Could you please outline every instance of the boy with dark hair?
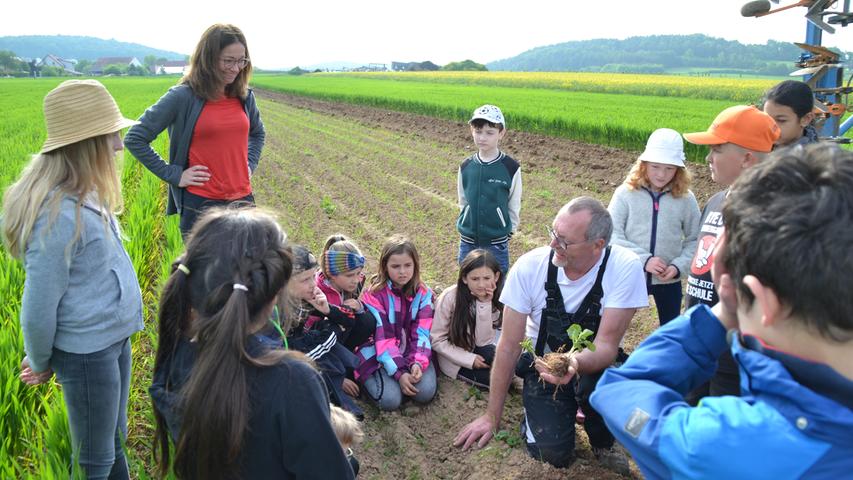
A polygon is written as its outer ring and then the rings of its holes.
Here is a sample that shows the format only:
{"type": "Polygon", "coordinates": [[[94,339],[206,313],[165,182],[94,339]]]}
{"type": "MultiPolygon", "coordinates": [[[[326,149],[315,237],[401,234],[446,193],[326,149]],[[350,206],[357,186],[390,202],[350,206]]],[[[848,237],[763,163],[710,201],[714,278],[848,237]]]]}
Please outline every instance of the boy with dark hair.
{"type": "Polygon", "coordinates": [[[506,122],[500,109],[492,105],[484,105],[475,110],[470,121],[471,133],[478,152],[463,161],[458,172],[458,197],[461,210],[457,220],[457,229],[461,237],[458,258],[460,264],[469,252],[478,248],[490,250],[500,263],[502,271],[505,275],[509,267],[508,239],[518,230],[522,190],[521,173],[519,163],[499,149],[499,143],[506,133],[506,122]]]}
{"type": "Polygon", "coordinates": [[[781,150],[745,173],[733,184],[724,207],[725,235],[717,242],[714,278],[720,301],[711,309],[704,305],[692,308],[651,335],[620,368],[606,370],[590,400],[619,441],[629,450],[647,478],[737,478],[745,475],[766,478],[848,478],[853,463],[853,342],[853,259],[848,250],[853,241],[853,154],[830,144],[781,150]],[[690,407],[682,398],[685,393],[711,376],[718,355],[729,348],[744,378],[742,399],[730,396],[705,398],[698,407],[690,407]]]}

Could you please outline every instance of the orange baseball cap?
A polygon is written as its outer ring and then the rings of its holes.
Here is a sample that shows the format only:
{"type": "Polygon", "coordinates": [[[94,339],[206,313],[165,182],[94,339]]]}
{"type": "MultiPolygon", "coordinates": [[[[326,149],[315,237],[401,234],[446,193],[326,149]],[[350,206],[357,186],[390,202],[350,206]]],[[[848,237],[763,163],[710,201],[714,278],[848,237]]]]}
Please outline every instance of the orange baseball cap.
{"type": "Polygon", "coordinates": [[[775,141],[780,137],[780,129],[772,117],[753,106],[734,106],[723,110],[715,119],[706,132],[686,133],[682,135],[688,142],[701,145],[718,145],[728,143],[732,143],[747,149],[759,152],[771,152],[775,141]]]}

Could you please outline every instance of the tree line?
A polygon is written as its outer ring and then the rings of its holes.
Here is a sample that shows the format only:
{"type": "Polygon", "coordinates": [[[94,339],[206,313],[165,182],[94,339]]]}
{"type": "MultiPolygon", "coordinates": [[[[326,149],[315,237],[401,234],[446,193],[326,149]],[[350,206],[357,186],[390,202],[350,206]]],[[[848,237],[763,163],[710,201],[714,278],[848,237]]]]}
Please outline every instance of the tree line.
{"type": "Polygon", "coordinates": [[[623,40],[603,39],[575,41],[534,48],[515,57],[488,63],[489,70],[520,71],[568,71],[662,73],[670,69],[687,68],[727,69],[733,72],[767,75],[785,75],[795,68],[794,63],[804,51],[791,43],[769,40],[765,45],[746,45],[739,42],[699,34],[689,35],[663,35],[632,37],[623,40]]]}

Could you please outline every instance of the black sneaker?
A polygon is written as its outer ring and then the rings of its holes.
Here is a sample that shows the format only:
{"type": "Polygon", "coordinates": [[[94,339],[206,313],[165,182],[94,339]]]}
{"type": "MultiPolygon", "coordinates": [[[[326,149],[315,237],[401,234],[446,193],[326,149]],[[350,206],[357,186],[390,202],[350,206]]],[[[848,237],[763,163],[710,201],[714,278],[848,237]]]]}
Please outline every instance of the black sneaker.
{"type": "Polygon", "coordinates": [[[595,457],[602,466],[614,472],[624,476],[630,476],[629,462],[626,454],[618,447],[615,445],[609,448],[599,448],[593,447],[592,450],[595,457]]]}

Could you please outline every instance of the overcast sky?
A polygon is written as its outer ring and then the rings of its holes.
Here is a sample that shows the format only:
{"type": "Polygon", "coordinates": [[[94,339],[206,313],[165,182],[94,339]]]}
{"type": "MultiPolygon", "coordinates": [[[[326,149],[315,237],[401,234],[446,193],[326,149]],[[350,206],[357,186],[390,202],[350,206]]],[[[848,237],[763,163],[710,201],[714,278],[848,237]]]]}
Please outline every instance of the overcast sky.
{"type": "MultiPolygon", "coordinates": [[[[792,42],[805,40],[805,8],[800,7],[757,19],[740,16],[741,0],[614,0],[608,1],[546,0],[438,0],[415,2],[395,0],[332,0],[260,2],[249,0],[208,1],[154,0],[123,2],[101,0],[69,1],[12,0],[3,3],[0,35],[85,35],[114,39],[187,54],[191,53],[201,33],[214,22],[234,23],[244,31],[254,65],[265,69],[338,61],[389,63],[393,61],[431,61],[440,64],[469,58],[482,63],[511,57],[534,47],[574,40],[601,38],[625,38],[639,35],[700,33],[746,43],[764,43],[769,39],[792,42]]],[[[823,44],[853,51],[853,25],[824,36],[823,44]]],[[[795,0],[782,0],[783,6],[795,0]]]]}

